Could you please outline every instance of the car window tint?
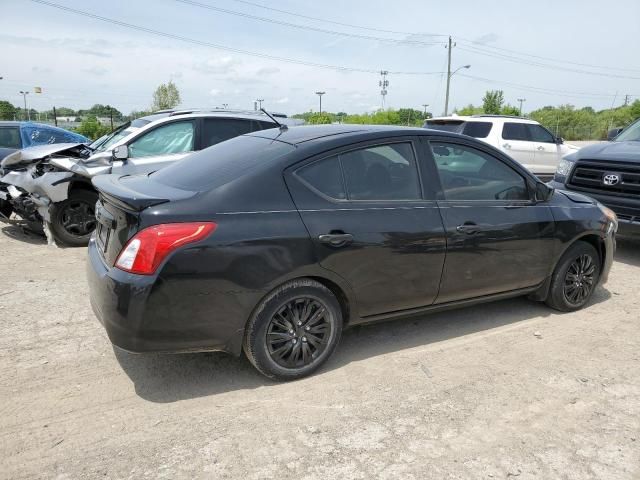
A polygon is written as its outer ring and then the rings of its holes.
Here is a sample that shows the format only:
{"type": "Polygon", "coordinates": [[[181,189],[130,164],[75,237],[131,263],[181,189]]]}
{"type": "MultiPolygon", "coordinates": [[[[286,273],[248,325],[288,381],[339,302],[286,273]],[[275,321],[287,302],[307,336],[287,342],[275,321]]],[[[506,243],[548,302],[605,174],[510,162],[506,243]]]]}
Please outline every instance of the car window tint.
{"type": "Polygon", "coordinates": [[[176,122],[160,126],[150,131],[134,141],[129,146],[129,156],[132,158],[188,152],[193,150],[194,129],[192,121],[185,121],[181,122],[176,122]]]}
{"type": "Polygon", "coordinates": [[[492,123],[488,122],[467,122],[464,127],[462,132],[463,134],[477,138],[486,138],[489,134],[492,127],[492,123]]]}
{"type": "Polygon", "coordinates": [[[345,199],[346,197],[339,160],[337,156],[325,159],[313,163],[300,169],[297,174],[312,187],[323,194],[332,198],[339,199],[345,199]]]}
{"type": "Polygon", "coordinates": [[[506,122],[503,127],[502,138],[509,140],[530,141],[527,125],[523,123],[514,123],[506,122]]]}
{"type": "Polygon", "coordinates": [[[205,118],[204,121],[202,137],[202,147],[206,148],[221,142],[252,131],[252,124],[251,120],[247,120],[228,118],[205,118]]]}
{"type": "Polygon", "coordinates": [[[529,200],[528,192],[524,178],[509,166],[492,156],[468,146],[438,142],[432,142],[431,146],[443,189],[445,200],[529,200]]]}
{"type": "Polygon", "coordinates": [[[398,143],[373,147],[351,151],[340,155],[349,200],[409,200],[421,198],[415,159],[411,143],[398,143]]]}
{"type": "Polygon", "coordinates": [[[12,148],[21,149],[21,143],[19,131],[18,127],[0,127],[0,147],[7,148],[12,148]]]}
{"type": "Polygon", "coordinates": [[[271,162],[293,151],[295,147],[287,143],[251,136],[239,136],[192,154],[179,162],[174,163],[152,174],[152,179],[163,184],[190,191],[206,191],[219,187],[237,179],[248,173],[258,173],[263,169],[269,168],[271,162]]]}
{"type": "Polygon", "coordinates": [[[551,143],[555,143],[555,137],[548,131],[540,125],[533,124],[529,124],[528,126],[532,142],[533,141],[538,142],[551,143]]]}
{"type": "Polygon", "coordinates": [[[449,121],[435,120],[426,120],[424,127],[426,128],[444,131],[459,133],[463,130],[464,126],[464,122],[460,120],[449,121]]]}

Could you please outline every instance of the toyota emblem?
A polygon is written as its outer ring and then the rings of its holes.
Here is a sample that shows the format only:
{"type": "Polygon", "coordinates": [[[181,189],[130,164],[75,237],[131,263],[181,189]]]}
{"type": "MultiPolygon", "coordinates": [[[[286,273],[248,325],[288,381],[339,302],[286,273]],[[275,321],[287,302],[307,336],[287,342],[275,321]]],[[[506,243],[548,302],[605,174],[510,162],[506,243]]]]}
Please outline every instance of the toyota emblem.
{"type": "Polygon", "coordinates": [[[620,181],[620,176],[617,174],[612,174],[608,173],[610,174],[605,174],[603,177],[603,184],[605,185],[612,186],[618,184],[620,181]]]}

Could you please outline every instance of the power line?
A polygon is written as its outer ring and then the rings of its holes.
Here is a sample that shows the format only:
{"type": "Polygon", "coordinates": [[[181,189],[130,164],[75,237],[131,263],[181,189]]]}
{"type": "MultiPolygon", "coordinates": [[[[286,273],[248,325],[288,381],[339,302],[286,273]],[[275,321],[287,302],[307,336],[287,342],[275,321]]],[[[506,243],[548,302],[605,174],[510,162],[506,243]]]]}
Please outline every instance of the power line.
{"type": "Polygon", "coordinates": [[[459,46],[460,50],[504,60],[516,63],[545,68],[549,68],[558,71],[564,71],[596,76],[602,76],[610,78],[616,78],[640,80],[640,77],[635,77],[607,72],[594,72],[586,70],[547,64],[533,60],[528,60],[509,55],[496,52],[488,52],[476,47],[464,46],[459,46]]]}
{"type": "Polygon", "coordinates": [[[516,55],[529,57],[538,59],[567,64],[585,67],[595,68],[609,70],[614,70],[639,73],[640,69],[632,69],[617,67],[599,65],[582,63],[548,57],[521,52],[516,51],[486,44],[481,44],[477,42],[460,37],[456,37],[460,42],[465,43],[478,49],[483,48],[511,53],[516,55]]]}
{"type": "Polygon", "coordinates": [[[192,0],[174,0],[177,2],[213,11],[273,24],[304,30],[359,39],[370,40],[399,44],[426,46],[441,45],[443,42],[426,42],[418,40],[402,39],[398,39],[343,32],[302,25],[254,15],[213,6],[208,4],[192,0]]]}
{"type": "MultiPolygon", "coordinates": [[[[64,6],[51,2],[43,0],[30,0],[33,2],[49,6],[58,9],[124,27],[130,29],[144,32],[163,37],[203,46],[219,49],[245,55],[295,64],[341,71],[346,71],[364,73],[378,74],[379,70],[375,69],[366,69],[318,63],[249,51],[227,46],[199,40],[174,34],[148,28],[76,9],[64,6]]],[[[390,74],[401,75],[437,75],[442,72],[402,71],[389,71],[390,74]]]]}
{"type": "Polygon", "coordinates": [[[305,15],[289,11],[275,8],[244,0],[231,0],[239,3],[272,11],[292,16],[326,23],[341,26],[371,31],[376,32],[403,35],[414,35],[436,37],[446,37],[449,35],[443,34],[438,34],[420,33],[401,31],[383,29],[363,26],[352,24],[339,22],[322,18],[305,15]]]}

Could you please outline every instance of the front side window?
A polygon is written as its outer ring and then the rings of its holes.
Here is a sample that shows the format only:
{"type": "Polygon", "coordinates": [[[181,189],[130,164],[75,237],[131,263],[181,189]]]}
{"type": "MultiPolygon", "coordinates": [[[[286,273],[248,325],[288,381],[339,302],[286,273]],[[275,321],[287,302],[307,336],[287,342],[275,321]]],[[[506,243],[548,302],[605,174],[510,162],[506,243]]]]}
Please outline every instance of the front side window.
{"type": "Polygon", "coordinates": [[[442,186],[445,200],[528,200],[529,198],[525,180],[521,175],[503,162],[492,156],[468,146],[441,142],[432,142],[431,146],[442,186]]]}
{"type": "Polygon", "coordinates": [[[555,143],[555,137],[548,131],[540,125],[533,124],[529,124],[528,126],[531,138],[532,141],[536,142],[551,143],[555,143]]]}
{"type": "Polygon", "coordinates": [[[516,123],[506,122],[503,126],[502,138],[506,140],[530,141],[529,133],[526,124],[522,123],[516,123]]]}
{"type": "Polygon", "coordinates": [[[184,121],[182,122],[176,122],[161,126],[150,131],[134,141],[128,146],[129,150],[129,156],[132,158],[161,155],[174,154],[193,151],[194,133],[194,127],[192,121],[184,121]]]}
{"type": "Polygon", "coordinates": [[[22,147],[21,142],[19,128],[17,127],[0,127],[0,147],[5,148],[12,148],[19,149],[22,147]]]}
{"type": "Polygon", "coordinates": [[[204,121],[202,139],[203,149],[226,140],[251,132],[252,125],[250,120],[246,120],[229,118],[205,118],[204,121]]]}

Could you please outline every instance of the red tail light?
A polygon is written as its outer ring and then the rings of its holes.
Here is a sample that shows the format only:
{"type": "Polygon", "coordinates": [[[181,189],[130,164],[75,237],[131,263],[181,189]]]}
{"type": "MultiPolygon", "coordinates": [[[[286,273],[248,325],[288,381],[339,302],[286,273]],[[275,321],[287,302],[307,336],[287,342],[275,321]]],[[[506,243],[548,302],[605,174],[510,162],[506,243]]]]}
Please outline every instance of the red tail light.
{"type": "Polygon", "coordinates": [[[116,267],[127,272],[144,275],[152,275],[165,258],[172,252],[182,246],[202,240],[215,231],[217,224],[213,222],[193,222],[191,223],[176,223],[155,225],[142,230],[129,240],[115,262],[116,267]]]}

